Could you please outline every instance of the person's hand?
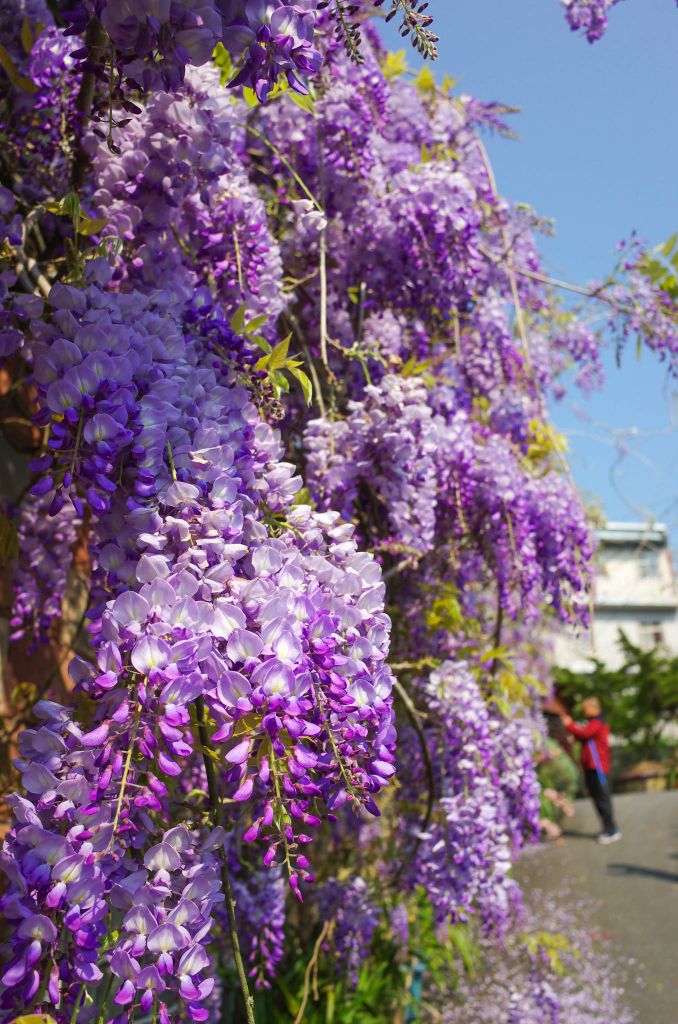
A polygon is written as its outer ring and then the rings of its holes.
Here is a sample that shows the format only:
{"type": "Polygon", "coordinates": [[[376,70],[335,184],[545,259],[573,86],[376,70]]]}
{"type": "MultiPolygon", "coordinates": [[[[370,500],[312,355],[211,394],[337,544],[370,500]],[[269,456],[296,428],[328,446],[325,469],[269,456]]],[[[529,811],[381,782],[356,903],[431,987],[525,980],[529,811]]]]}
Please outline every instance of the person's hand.
{"type": "Polygon", "coordinates": [[[572,724],[573,720],[571,716],[566,714],[566,715],[561,716],[561,720],[564,726],[566,727],[572,724]]]}

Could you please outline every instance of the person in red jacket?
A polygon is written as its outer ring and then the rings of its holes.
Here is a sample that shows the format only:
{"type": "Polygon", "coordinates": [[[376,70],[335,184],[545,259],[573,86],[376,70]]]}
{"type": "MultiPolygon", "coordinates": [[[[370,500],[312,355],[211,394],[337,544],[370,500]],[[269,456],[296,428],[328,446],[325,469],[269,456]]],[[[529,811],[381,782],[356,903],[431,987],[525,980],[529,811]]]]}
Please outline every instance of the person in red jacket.
{"type": "Polygon", "coordinates": [[[609,727],[602,717],[600,701],[594,697],[584,699],[582,707],[583,713],[587,721],[584,726],[579,726],[567,715],[562,718],[564,726],[581,744],[580,763],[584,773],[587,788],[602,822],[603,831],[598,838],[598,842],[605,845],[620,839],[621,835],[615,821],[608,775],[610,764],[609,727]]]}

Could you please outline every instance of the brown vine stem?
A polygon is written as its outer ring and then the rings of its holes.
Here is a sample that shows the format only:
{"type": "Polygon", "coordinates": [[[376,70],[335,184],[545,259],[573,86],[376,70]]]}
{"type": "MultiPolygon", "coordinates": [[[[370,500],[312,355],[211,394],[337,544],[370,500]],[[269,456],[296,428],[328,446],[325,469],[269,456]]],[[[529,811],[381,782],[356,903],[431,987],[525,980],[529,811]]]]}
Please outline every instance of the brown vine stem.
{"type": "Polygon", "coordinates": [[[31,295],[37,290],[46,298],[50,293],[51,285],[35,260],[25,254],[22,248],[14,247],[15,259],[15,269],[23,290],[31,295]]]}
{"type": "Polygon", "coordinates": [[[277,146],[268,139],[260,132],[250,124],[246,122],[235,122],[237,126],[241,127],[261,141],[273,152],[290,174],[309,200],[311,201],[319,212],[324,215],[324,209],[309,189],[301,177],[277,146]]]}
{"type": "Polygon", "coordinates": [[[402,701],[412,725],[417,733],[420,743],[424,759],[428,785],[427,810],[422,823],[422,831],[426,830],[431,818],[435,796],[434,771],[425,735],[419,719],[420,715],[408,693],[398,679],[394,677],[393,684],[394,688],[402,701]]]}
{"type": "Polygon", "coordinates": [[[321,947],[331,928],[331,921],[325,921],[314,946],[313,952],[305,970],[303,995],[299,1010],[295,1019],[294,1024],[301,1024],[303,1018],[310,994],[311,982],[311,974],[313,970],[317,965],[321,947]]]}
{"type": "MultiPolygon", "coordinates": [[[[606,301],[610,301],[605,292],[605,285],[600,285],[595,288],[589,288],[544,274],[513,264],[513,270],[520,275],[558,289],[569,291],[588,298],[600,298],[606,301]]],[[[497,255],[479,244],[478,251],[497,266],[507,261],[507,254],[497,255]]]]}
{"type": "Polygon", "coordinates": [[[408,863],[412,862],[421,842],[421,833],[426,832],[432,816],[435,797],[435,778],[432,760],[425,734],[419,719],[420,714],[409,695],[398,679],[394,677],[393,684],[394,689],[402,701],[407,715],[417,735],[423,758],[428,790],[426,811],[422,820],[421,827],[416,837],[411,851],[407,859],[403,859],[395,873],[393,883],[396,887],[408,863]]]}
{"type": "MultiPolygon", "coordinates": [[[[323,225],[319,234],[319,272],[320,294],[320,353],[322,362],[326,372],[330,378],[330,385],[332,384],[327,349],[328,328],[327,317],[327,267],[326,263],[327,251],[326,222],[323,218],[323,225]]],[[[324,208],[324,159],[323,140],[318,130],[318,173],[321,192],[321,204],[324,208]]]]}
{"type": "MultiPolygon", "coordinates": [[[[245,1006],[247,1024],[256,1024],[254,1013],[253,998],[250,993],[239,941],[235,916],[235,904],[232,893],[225,850],[222,856],[221,876],[228,912],[230,932],[234,959],[245,1006]]],[[[202,697],[198,697],[196,702],[198,733],[202,750],[207,782],[211,818],[214,828],[222,825],[217,783],[212,758],[213,754],[209,740],[204,702],[202,697]]]]}
{"type": "Polygon", "coordinates": [[[327,350],[327,290],[326,257],[327,252],[326,241],[326,230],[324,226],[320,231],[319,242],[319,265],[320,287],[320,349],[321,359],[327,372],[329,372],[329,366],[327,350]]]}
{"type": "MultiPolygon", "coordinates": [[[[73,189],[77,191],[83,182],[88,162],[88,157],[82,143],[87,120],[89,119],[95,94],[96,78],[94,71],[90,68],[84,72],[75,106],[80,117],[79,134],[72,171],[72,181],[73,189]]],[[[96,63],[102,55],[107,39],[107,35],[99,20],[94,17],[88,27],[86,37],[86,44],[89,49],[89,58],[92,63],[96,63]]]]}
{"type": "Polygon", "coordinates": [[[314,387],[314,393],[322,419],[326,419],[327,414],[319,378],[315,366],[313,359],[307,346],[302,341],[301,346],[306,358],[314,387]]]}

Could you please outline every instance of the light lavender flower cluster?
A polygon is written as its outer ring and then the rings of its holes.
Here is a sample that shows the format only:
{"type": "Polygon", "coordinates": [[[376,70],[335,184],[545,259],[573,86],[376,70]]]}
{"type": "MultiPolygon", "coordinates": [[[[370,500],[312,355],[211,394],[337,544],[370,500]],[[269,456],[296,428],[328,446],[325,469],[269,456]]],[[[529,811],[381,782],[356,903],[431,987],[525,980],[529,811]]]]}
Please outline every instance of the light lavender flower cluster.
{"type": "Polygon", "coordinates": [[[565,8],[566,18],[571,29],[582,32],[591,43],[600,39],[606,30],[608,22],[608,12],[620,0],[560,0],[565,8]]]}
{"type": "Polygon", "coordinates": [[[111,154],[103,144],[93,150],[97,187],[92,199],[96,213],[107,221],[105,233],[117,236],[125,245],[124,259],[116,271],[144,289],[161,286],[167,281],[189,299],[198,285],[210,280],[215,297],[228,309],[245,302],[250,315],[265,314],[274,322],[284,305],[281,290],[282,268],[279,249],[269,227],[263,202],[247,174],[241,158],[242,133],[237,126],[239,111],[219,84],[219,74],[213,67],[190,71],[186,88],[178,95],[158,92],[119,139],[119,154],[111,154]]]}
{"type": "Polygon", "coordinates": [[[621,977],[628,978],[633,966],[615,958],[609,951],[602,948],[584,922],[589,920],[596,909],[575,894],[566,899],[556,899],[550,894],[536,890],[525,901],[520,933],[510,937],[498,948],[486,940],[481,946],[482,968],[471,983],[466,977],[455,992],[447,994],[441,1011],[444,1024],[459,1024],[471,1020],[482,1020],[492,1024],[634,1024],[637,1017],[626,1008],[621,977]]]}
{"type": "Polygon", "coordinates": [[[32,640],[28,649],[33,650],[52,639],[52,627],[61,618],[62,605],[80,520],[72,503],[68,501],[55,516],[49,514],[51,500],[27,495],[18,511],[17,530],[19,556],[13,575],[14,597],[11,624],[12,640],[27,636],[32,640]]]}
{"type": "MultiPolygon", "coordinates": [[[[533,756],[530,638],[554,609],[564,619],[583,619],[590,539],[583,509],[556,457],[544,401],[566,352],[577,365],[595,366],[594,340],[579,327],[562,333],[542,280],[530,218],[498,197],[477,130],[502,126],[499,109],[390,72],[374,29],[365,26],[360,66],[344,56],[337,6],[318,16],[315,3],[87,0],[70,8],[77,55],[52,26],[33,39],[17,17],[5,49],[34,76],[35,94],[2,77],[1,96],[22,115],[8,129],[10,160],[27,160],[15,190],[0,186],[0,216],[15,265],[3,274],[2,354],[25,360],[45,438],[29,503],[53,516],[35,536],[21,531],[22,564],[41,568],[35,580],[22,570],[15,628],[51,629],[74,515],[90,519],[93,565],[89,655],[72,663],[78,709],[42,702],[19,743],[23,793],[9,798],[15,816],[1,858],[10,882],[1,904],[12,931],[2,989],[2,1014],[52,1009],[58,1021],[213,1019],[231,968],[226,931],[240,935],[246,973],[265,989],[309,919],[285,909],[319,875],[316,908],[329,922],[325,950],[352,984],[369,955],[389,885],[402,902],[426,895],[438,924],[478,918],[487,930],[506,934],[518,900],[509,869],[516,850],[536,832],[538,805],[533,756]],[[217,40],[233,54],[237,81],[265,100],[282,75],[294,91],[325,61],[311,118],[284,97],[248,108],[207,64],[217,40]],[[82,174],[81,200],[121,244],[117,253],[75,237],[69,220],[54,216],[54,190],[82,174]],[[112,146],[83,136],[74,93],[94,84],[93,116],[111,106],[112,146]],[[21,276],[14,251],[24,245],[49,264],[46,305],[21,276]],[[497,664],[512,657],[521,701],[499,710],[497,664]],[[286,417],[278,435],[254,405],[266,388],[280,396],[286,417]],[[394,690],[400,719],[399,788],[391,787],[383,828],[377,820],[379,795],[395,774],[394,690]],[[291,384],[303,361],[319,416],[291,384]],[[391,637],[403,678],[396,684],[387,663],[391,637]],[[292,337],[258,363],[257,332],[263,349],[292,337]],[[34,604],[47,595],[42,621],[34,604]]],[[[627,280],[623,293],[606,295],[623,317],[621,333],[651,329],[650,343],[674,355],[673,306],[649,285],[630,303],[627,280]]],[[[539,974],[533,992],[542,1020],[556,1012],[550,982],[539,974]]],[[[424,10],[403,4],[416,26],[428,21],[424,10]]],[[[406,932],[402,909],[392,927],[406,932]]]]}
{"type": "MultiPolygon", "coordinates": [[[[180,869],[148,813],[171,817],[173,784],[196,760],[194,722],[206,731],[200,741],[220,750],[217,784],[247,842],[261,844],[264,866],[282,864],[294,895],[311,875],[304,848],[321,822],[347,803],[377,811],[374,796],[394,773],[391,677],[385,663],[388,635],[379,567],[354,547],[351,527],[290,502],[299,485],[292,466],[281,462],[279,441],[257,415],[230,368],[211,359],[200,338],[185,337],[167,294],[107,293],[95,281],[85,291],[55,285],[50,296],[52,320],[34,322],[32,348],[45,411],[56,416],[55,467],[36,490],[63,502],[81,486],[99,517],[95,530],[96,584],[103,603],[90,612],[97,665],[75,660],[70,672],[96,706],[95,722],[87,734],[68,723],[48,764],[29,756],[24,781],[30,797],[20,813],[28,820],[46,813],[55,844],[84,829],[105,855],[92,892],[98,901],[86,969],[75,966],[62,997],[73,1005],[79,982],[99,983],[104,929],[98,925],[113,897],[106,859],[134,879],[143,866],[162,873],[180,869]],[[107,487],[112,478],[126,481],[128,501],[107,487]],[[146,848],[149,840],[158,846],[158,863],[146,848]],[[70,794],[55,808],[55,795],[70,794]]],[[[208,989],[182,981],[188,939],[163,926],[160,961],[145,965],[125,947],[113,962],[122,983],[114,998],[131,1011],[168,991],[186,1002],[195,1020],[208,989]]],[[[5,977],[10,1004],[30,997],[56,950],[59,931],[51,920],[43,944],[20,950],[5,977]]],[[[16,887],[7,898],[19,919],[39,913],[50,868],[28,876],[22,867],[25,838],[20,829],[11,835],[5,860],[16,887]]],[[[69,720],[66,710],[52,710],[60,723],[69,720]]],[[[198,972],[207,961],[198,955],[191,963],[198,972]]]]}
{"type": "MultiPolygon", "coordinates": [[[[504,777],[502,789],[501,774],[513,759],[502,743],[504,730],[499,720],[492,717],[468,665],[446,662],[422,685],[422,696],[429,711],[431,724],[426,733],[430,756],[435,768],[435,798],[431,819],[425,830],[417,835],[416,855],[408,866],[408,880],[411,886],[422,885],[432,903],[437,921],[465,921],[477,911],[487,928],[504,930],[519,899],[517,886],[510,876],[513,851],[521,830],[512,824],[506,797],[514,782],[519,788],[521,780],[504,777]]],[[[421,785],[422,765],[419,759],[407,786],[414,800],[421,785]]],[[[534,822],[528,821],[528,833],[536,834],[534,822]]],[[[527,764],[531,762],[531,748],[527,744],[527,764]]],[[[538,817],[538,805],[529,812],[538,817]]]]}
{"type": "Polygon", "coordinates": [[[363,401],[349,403],[346,418],[341,420],[311,420],[306,428],[305,442],[307,453],[307,485],[321,508],[338,508],[349,522],[357,513],[368,518],[370,534],[382,538],[380,546],[408,551],[416,558],[428,552],[433,545],[436,519],[437,487],[435,456],[439,440],[438,427],[427,401],[427,390],[419,379],[385,375],[379,384],[366,387],[363,401]]]}

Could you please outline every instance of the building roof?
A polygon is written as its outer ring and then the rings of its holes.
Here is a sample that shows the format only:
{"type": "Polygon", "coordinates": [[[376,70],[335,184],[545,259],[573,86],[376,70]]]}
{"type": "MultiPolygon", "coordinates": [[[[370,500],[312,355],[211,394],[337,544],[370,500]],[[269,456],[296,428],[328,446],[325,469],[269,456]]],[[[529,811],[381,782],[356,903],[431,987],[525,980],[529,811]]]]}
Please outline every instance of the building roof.
{"type": "Polygon", "coordinates": [[[603,544],[613,544],[626,545],[649,544],[666,546],[668,542],[668,527],[662,523],[625,522],[608,522],[605,527],[597,531],[598,537],[603,544]]]}

